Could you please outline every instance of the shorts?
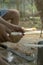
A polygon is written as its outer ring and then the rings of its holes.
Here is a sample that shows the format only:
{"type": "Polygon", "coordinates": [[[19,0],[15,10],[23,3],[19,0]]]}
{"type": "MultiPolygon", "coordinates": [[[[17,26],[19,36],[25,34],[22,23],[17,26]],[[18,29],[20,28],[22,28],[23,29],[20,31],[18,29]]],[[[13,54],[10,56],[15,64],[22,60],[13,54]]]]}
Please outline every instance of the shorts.
{"type": "Polygon", "coordinates": [[[1,17],[5,15],[8,11],[9,10],[0,10],[0,15],[1,17]]]}

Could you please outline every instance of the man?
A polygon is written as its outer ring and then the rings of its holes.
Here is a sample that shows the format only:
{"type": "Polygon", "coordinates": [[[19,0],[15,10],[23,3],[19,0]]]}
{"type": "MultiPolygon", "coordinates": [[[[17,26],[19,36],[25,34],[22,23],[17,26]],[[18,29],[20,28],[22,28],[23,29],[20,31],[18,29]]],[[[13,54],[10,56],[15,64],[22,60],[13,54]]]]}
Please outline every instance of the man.
{"type": "MultiPolygon", "coordinates": [[[[10,36],[11,32],[15,31],[16,32],[21,32],[22,33],[21,38],[23,36],[24,30],[20,27],[18,26],[19,20],[19,16],[20,18],[19,13],[17,10],[0,10],[0,42],[11,41],[12,43],[12,39],[8,36],[7,37],[7,32],[10,36]],[[10,24],[9,22],[10,19],[10,24]]],[[[0,65],[10,65],[4,60],[3,59],[0,54],[0,65]]]]}
{"type": "Polygon", "coordinates": [[[20,16],[18,11],[17,10],[13,10],[9,9],[11,10],[0,10],[0,42],[11,41],[12,41],[10,37],[6,35],[8,34],[6,33],[11,34],[11,32],[15,31],[16,32],[21,32],[22,33],[21,38],[23,36],[24,30],[20,27],[18,25],[20,16]],[[9,22],[10,20],[10,24],[9,22]]]}

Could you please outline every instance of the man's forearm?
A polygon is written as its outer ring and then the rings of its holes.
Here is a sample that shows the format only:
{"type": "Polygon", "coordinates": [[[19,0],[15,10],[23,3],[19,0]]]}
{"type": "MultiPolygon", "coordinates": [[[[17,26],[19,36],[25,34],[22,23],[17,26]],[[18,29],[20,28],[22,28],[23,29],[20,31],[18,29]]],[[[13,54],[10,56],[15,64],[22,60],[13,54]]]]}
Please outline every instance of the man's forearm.
{"type": "Polygon", "coordinates": [[[0,23],[5,25],[10,28],[11,26],[18,27],[16,25],[9,23],[1,17],[0,18],[0,23]]]}

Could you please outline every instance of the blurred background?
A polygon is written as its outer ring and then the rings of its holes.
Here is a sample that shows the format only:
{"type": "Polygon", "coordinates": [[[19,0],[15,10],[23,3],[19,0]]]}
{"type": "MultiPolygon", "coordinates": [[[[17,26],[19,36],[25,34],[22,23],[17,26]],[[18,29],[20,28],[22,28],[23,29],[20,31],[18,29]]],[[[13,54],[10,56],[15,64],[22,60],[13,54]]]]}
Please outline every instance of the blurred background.
{"type": "Polygon", "coordinates": [[[15,9],[19,10],[20,14],[20,26],[22,26],[32,28],[32,27],[35,28],[40,29],[41,27],[41,22],[39,21],[41,21],[39,16],[33,16],[37,14],[37,9],[35,5],[35,0],[0,0],[0,9],[15,9]]]}

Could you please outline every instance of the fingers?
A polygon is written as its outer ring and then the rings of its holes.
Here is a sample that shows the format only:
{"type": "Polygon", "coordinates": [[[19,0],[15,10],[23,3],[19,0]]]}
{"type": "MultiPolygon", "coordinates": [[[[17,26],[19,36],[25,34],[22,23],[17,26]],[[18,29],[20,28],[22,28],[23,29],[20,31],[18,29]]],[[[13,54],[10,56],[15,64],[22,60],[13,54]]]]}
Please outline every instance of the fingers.
{"type": "Polygon", "coordinates": [[[24,31],[25,32],[23,28],[21,26],[19,29],[18,27],[18,32],[19,32],[23,33],[21,34],[24,35],[24,31]]]}
{"type": "Polygon", "coordinates": [[[21,31],[24,36],[24,32],[25,32],[23,28],[21,28],[21,31]]]}
{"type": "Polygon", "coordinates": [[[4,37],[5,41],[11,41],[10,37],[7,35],[7,32],[4,32],[3,39],[4,37]]]}
{"type": "Polygon", "coordinates": [[[9,35],[11,33],[10,29],[9,29],[5,26],[2,24],[0,24],[0,42],[11,41],[10,37],[6,34],[8,33],[9,35]]]}
{"type": "Polygon", "coordinates": [[[3,31],[3,34],[0,34],[0,42],[12,41],[9,36],[8,36],[6,31],[3,31]]]}
{"type": "Polygon", "coordinates": [[[18,32],[24,33],[24,29],[21,27],[17,26],[16,29],[17,33],[18,32]]]}
{"type": "Polygon", "coordinates": [[[2,42],[11,41],[9,37],[5,34],[3,35],[1,35],[0,38],[0,42],[2,42]]]}
{"type": "Polygon", "coordinates": [[[5,41],[5,37],[4,39],[2,35],[0,35],[0,42],[4,42],[5,41]]]}
{"type": "Polygon", "coordinates": [[[24,36],[25,31],[24,27],[22,27],[22,33],[24,36]]]}
{"type": "Polygon", "coordinates": [[[8,41],[12,42],[12,39],[8,36],[6,32],[3,33],[5,34],[0,35],[0,42],[4,42],[8,41]]]}
{"type": "Polygon", "coordinates": [[[12,31],[8,28],[6,28],[6,32],[9,34],[11,34],[12,31]]]}

